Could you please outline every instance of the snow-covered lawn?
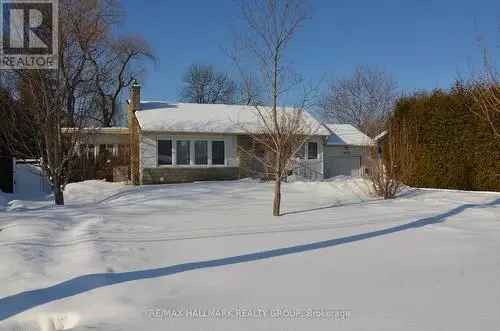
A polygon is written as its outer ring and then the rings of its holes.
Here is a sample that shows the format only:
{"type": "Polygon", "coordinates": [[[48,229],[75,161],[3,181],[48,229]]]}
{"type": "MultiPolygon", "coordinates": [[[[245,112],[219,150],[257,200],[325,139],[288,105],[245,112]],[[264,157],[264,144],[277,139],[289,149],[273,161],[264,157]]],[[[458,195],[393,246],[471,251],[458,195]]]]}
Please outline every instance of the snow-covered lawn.
{"type": "Polygon", "coordinates": [[[67,207],[55,208],[47,200],[10,202],[5,194],[0,213],[0,330],[57,330],[61,329],[88,330],[464,330],[499,330],[500,323],[500,194],[409,189],[397,200],[383,201],[370,198],[362,181],[340,178],[330,182],[314,183],[289,183],[284,186],[284,217],[271,217],[272,185],[251,180],[137,187],[93,181],[69,185],[66,192],[67,207]]]}

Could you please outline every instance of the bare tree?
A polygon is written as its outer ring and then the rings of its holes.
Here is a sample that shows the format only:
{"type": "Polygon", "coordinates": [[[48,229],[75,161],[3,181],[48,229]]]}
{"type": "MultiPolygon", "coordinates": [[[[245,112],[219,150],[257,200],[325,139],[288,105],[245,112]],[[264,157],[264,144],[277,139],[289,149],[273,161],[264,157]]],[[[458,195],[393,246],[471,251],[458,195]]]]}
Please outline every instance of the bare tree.
{"type": "Polygon", "coordinates": [[[384,71],[368,67],[358,66],[351,77],[339,79],[330,84],[328,91],[325,94],[322,101],[323,115],[325,119],[353,125],[369,136],[373,137],[382,131],[385,123],[394,106],[394,104],[397,98],[395,81],[384,71]]]}
{"type": "Polygon", "coordinates": [[[66,92],[65,108],[70,115],[74,113],[78,98],[91,98],[92,90],[88,87],[93,83],[95,74],[91,66],[91,60],[94,54],[99,52],[111,30],[111,25],[117,23],[123,15],[121,8],[116,0],[65,0],[60,2],[59,11],[59,74],[64,81],[64,88],[66,92]]]}
{"type": "Polygon", "coordinates": [[[394,171],[390,164],[386,167],[386,162],[379,156],[377,155],[373,157],[368,159],[368,178],[371,184],[374,191],[375,195],[381,197],[385,199],[390,199],[395,198],[401,189],[402,186],[400,181],[394,176],[394,171]]]}
{"type": "Polygon", "coordinates": [[[183,87],[180,95],[181,101],[202,104],[234,104],[237,90],[237,84],[226,73],[216,70],[212,65],[192,64],[187,70],[183,78],[183,87]]]}
{"type": "Polygon", "coordinates": [[[413,125],[406,120],[397,121],[392,117],[388,120],[387,129],[382,138],[377,142],[377,146],[370,147],[367,151],[366,159],[367,171],[366,177],[371,184],[375,194],[376,195],[385,199],[390,199],[395,198],[415,172],[415,155],[418,155],[416,137],[411,130],[416,130],[413,125]]]}
{"type": "Polygon", "coordinates": [[[64,189],[71,176],[72,164],[83,138],[81,129],[88,124],[88,114],[94,91],[92,84],[94,75],[90,60],[92,53],[98,49],[100,42],[109,30],[109,24],[115,16],[113,0],[101,1],[73,0],[65,0],[59,2],[59,22],[58,49],[59,66],[58,70],[18,70],[10,73],[16,83],[18,103],[8,111],[0,124],[1,138],[15,156],[40,158],[42,167],[53,187],[55,204],[64,205],[64,189]]]}
{"type": "MultiPolygon", "coordinates": [[[[283,177],[288,174],[292,160],[300,146],[307,140],[311,130],[306,124],[304,118],[304,107],[307,103],[306,98],[295,107],[291,109],[280,109],[279,105],[287,92],[298,85],[299,80],[290,68],[286,60],[286,53],[291,42],[304,23],[309,17],[309,7],[307,1],[297,0],[249,0],[241,2],[241,8],[242,16],[246,26],[245,32],[237,42],[240,53],[244,51],[250,59],[256,61],[256,75],[247,77],[259,77],[259,84],[262,88],[262,93],[266,100],[260,100],[268,107],[261,107],[256,103],[255,107],[260,124],[260,128],[257,133],[251,135],[253,140],[261,144],[270,156],[261,161],[266,163],[269,174],[274,180],[273,216],[279,216],[281,204],[281,185],[283,177]]],[[[237,62],[242,60],[237,57],[237,62]]]]}
{"type": "Polygon", "coordinates": [[[113,27],[122,21],[125,13],[118,0],[63,0],[60,7],[60,28],[61,60],[60,71],[66,82],[66,87],[68,91],[67,106],[68,112],[72,112],[77,99],[83,97],[92,99],[93,119],[98,125],[107,127],[113,125],[119,109],[119,99],[124,89],[130,85],[134,77],[143,73],[142,60],[147,59],[153,59],[152,51],[144,39],[138,36],[114,36],[113,27]],[[85,96],[80,92],[85,91],[85,96]]]}
{"type": "Polygon", "coordinates": [[[120,104],[119,99],[123,91],[130,86],[135,78],[142,73],[141,61],[145,59],[154,60],[152,51],[148,44],[142,37],[134,36],[117,38],[106,38],[100,49],[93,53],[91,61],[94,67],[95,73],[94,73],[96,113],[95,119],[104,127],[109,127],[115,124],[120,104]]]}
{"type": "Polygon", "coordinates": [[[483,73],[474,79],[470,91],[475,103],[475,104],[470,107],[471,111],[489,124],[496,138],[500,141],[500,128],[498,124],[500,120],[500,75],[499,73],[489,60],[487,51],[485,51],[484,56],[483,73]]]}
{"type": "Polygon", "coordinates": [[[237,88],[236,103],[242,105],[258,105],[262,104],[261,92],[262,88],[259,84],[258,78],[250,72],[240,72],[241,79],[237,82],[237,88]]]}
{"type": "Polygon", "coordinates": [[[259,105],[263,103],[262,88],[261,83],[257,74],[247,68],[245,68],[242,59],[245,55],[240,54],[245,51],[245,47],[241,47],[241,38],[235,37],[234,39],[234,43],[229,49],[225,49],[226,54],[233,64],[239,77],[238,83],[237,84],[236,103],[242,105],[259,105]]]}
{"type": "Polygon", "coordinates": [[[367,169],[367,173],[365,176],[371,184],[375,195],[387,199],[395,198],[402,188],[402,183],[397,172],[398,168],[396,164],[398,155],[397,154],[396,140],[392,134],[388,132],[380,144],[380,146],[369,148],[365,157],[367,169]]]}
{"type": "MultiPolygon", "coordinates": [[[[7,86],[2,83],[1,90],[0,109],[0,145],[2,145],[2,151],[20,158],[40,158],[39,154],[34,152],[37,144],[40,140],[39,133],[34,126],[33,112],[25,111],[25,106],[30,103],[29,99],[25,98],[21,90],[18,91],[15,86],[7,86]]],[[[12,76],[13,72],[0,71],[0,77],[10,76],[11,79],[10,84],[14,83],[18,84],[17,76],[12,76]]]]}
{"type": "Polygon", "coordinates": [[[2,123],[1,127],[2,135],[2,140],[6,142],[12,154],[19,157],[36,157],[41,159],[41,165],[44,172],[53,186],[55,204],[64,205],[64,196],[63,191],[71,176],[72,164],[75,160],[77,150],[82,138],[80,129],[85,125],[87,117],[85,113],[89,106],[84,104],[87,99],[81,98],[76,100],[72,113],[68,112],[67,104],[68,94],[66,83],[59,71],[39,70],[25,70],[19,72],[19,91],[20,99],[17,105],[4,114],[7,121],[2,123]],[[71,126],[71,130],[64,129],[71,126]]]}
{"type": "Polygon", "coordinates": [[[141,68],[135,64],[144,58],[151,58],[151,52],[146,42],[138,37],[114,37],[113,27],[120,21],[124,14],[118,0],[61,0],[59,4],[58,59],[59,66],[57,70],[20,70],[9,73],[10,87],[16,95],[18,103],[3,114],[0,126],[0,137],[6,144],[14,155],[24,157],[36,157],[41,159],[41,164],[53,187],[55,202],[59,205],[64,204],[64,188],[70,179],[79,147],[84,143],[85,136],[82,129],[96,124],[107,126],[111,125],[118,111],[119,97],[123,89],[131,84],[133,76],[140,74],[141,68]]]}

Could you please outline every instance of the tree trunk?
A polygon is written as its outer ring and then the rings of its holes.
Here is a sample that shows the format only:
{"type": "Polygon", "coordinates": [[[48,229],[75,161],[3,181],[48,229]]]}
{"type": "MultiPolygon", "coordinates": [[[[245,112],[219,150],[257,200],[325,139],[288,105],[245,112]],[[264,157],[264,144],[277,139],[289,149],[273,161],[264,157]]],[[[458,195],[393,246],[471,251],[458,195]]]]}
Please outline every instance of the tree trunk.
{"type": "Polygon", "coordinates": [[[75,99],[74,92],[71,90],[68,96],[68,99],[66,107],[67,107],[67,112],[69,116],[71,125],[74,125],[74,116],[76,100],[75,99]]]}
{"type": "Polygon", "coordinates": [[[59,179],[55,179],[54,182],[54,196],[55,204],[58,205],[64,205],[64,195],[63,191],[62,186],[59,179]]]}
{"type": "Polygon", "coordinates": [[[280,174],[277,174],[276,176],[274,188],[274,192],[273,211],[273,216],[280,216],[281,193],[281,178],[280,174]]]}

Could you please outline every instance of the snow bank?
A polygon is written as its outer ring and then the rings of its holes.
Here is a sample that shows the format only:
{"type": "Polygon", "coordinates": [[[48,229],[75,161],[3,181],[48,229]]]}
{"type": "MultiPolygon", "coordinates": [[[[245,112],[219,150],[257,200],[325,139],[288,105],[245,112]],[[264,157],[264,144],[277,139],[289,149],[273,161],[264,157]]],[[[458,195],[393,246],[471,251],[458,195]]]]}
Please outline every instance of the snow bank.
{"type": "Polygon", "coordinates": [[[128,186],[124,183],[112,183],[101,180],[89,180],[76,183],[71,183],[67,185],[64,192],[66,202],[67,200],[68,205],[77,204],[97,203],[109,198],[113,195],[134,187],[128,186]]]}
{"type": "Polygon", "coordinates": [[[307,181],[295,180],[293,178],[289,185],[304,192],[315,193],[330,196],[335,201],[367,201],[375,198],[369,182],[363,178],[344,176],[338,176],[321,181],[311,182],[307,181]]]}
{"type": "Polygon", "coordinates": [[[20,330],[43,331],[56,331],[71,330],[78,326],[80,320],[80,316],[74,313],[54,314],[44,314],[39,315],[34,321],[9,322],[3,325],[5,327],[0,330],[20,330]]]}
{"type": "Polygon", "coordinates": [[[371,198],[367,184],[360,178],[337,177],[323,182],[296,182],[283,184],[282,218],[271,217],[273,184],[250,180],[146,186],[137,187],[99,181],[89,181],[67,185],[65,208],[34,208],[26,212],[2,212],[0,218],[0,329],[61,330],[73,328],[77,330],[333,330],[476,330],[478,323],[486,330],[497,330],[500,323],[499,308],[500,197],[472,192],[456,192],[415,190],[401,198],[388,201],[371,198]],[[278,308],[290,311],[308,309],[347,310],[352,313],[350,320],[311,318],[245,318],[221,319],[167,316],[166,312],[248,309],[272,310],[278,308]]]}
{"type": "MultiPolygon", "coordinates": [[[[31,210],[40,208],[53,206],[53,198],[48,180],[43,175],[39,166],[28,164],[19,164],[16,166],[15,183],[15,193],[11,194],[0,192],[0,210],[15,211],[31,210]]],[[[104,181],[96,180],[91,180],[77,183],[71,183],[66,186],[65,192],[65,203],[68,205],[75,205],[92,203],[96,203],[125,189],[126,187],[124,183],[108,183],[104,181]]]]}

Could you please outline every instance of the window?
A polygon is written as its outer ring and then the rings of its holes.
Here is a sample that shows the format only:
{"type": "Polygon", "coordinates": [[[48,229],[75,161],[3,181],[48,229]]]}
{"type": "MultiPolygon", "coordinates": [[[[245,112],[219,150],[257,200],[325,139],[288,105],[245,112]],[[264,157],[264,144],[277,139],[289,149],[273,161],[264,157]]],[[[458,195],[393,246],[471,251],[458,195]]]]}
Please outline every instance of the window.
{"type": "Polygon", "coordinates": [[[158,165],[172,165],[172,141],[170,140],[158,140],[158,165]]]}
{"type": "Polygon", "coordinates": [[[114,154],[113,153],[114,149],[114,145],[108,144],[103,144],[99,145],[99,157],[105,159],[112,158],[114,154]]]}
{"type": "Polygon", "coordinates": [[[296,153],[296,158],[304,159],[305,157],[305,145],[304,143],[296,153]]]}
{"type": "Polygon", "coordinates": [[[176,145],[177,149],[176,154],[177,165],[189,165],[190,163],[190,148],[191,142],[188,140],[178,140],[176,145]]]}
{"type": "Polygon", "coordinates": [[[318,157],[318,144],[315,142],[309,142],[308,145],[308,159],[317,159],[318,157]]]}
{"type": "Polygon", "coordinates": [[[110,155],[112,155],[112,157],[116,157],[117,151],[117,147],[116,149],[114,144],[108,144],[107,146],[106,144],[107,153],[110,155]]]}
{"type": "Polygon", "coordinates": [[[87,145],[87,150],[86,148],[87,153],[87,157],[90,159],[94,159],[95,157],[95,146],[93,145],[87,145]]]}
{"type": "Polygon", "coordinates": [[[224,141],[213,141],[212,144],[212,164],[215,165],[224,165],[225,163],[225,148],[224,141]]]}
{"type": "Polygon", "coordinates": [[[208,163],[208,142],[206,141],[195,141],[194,146],[195,164],[198,165],[207,165],[208,163]]]}
{"type": "Polygon", "coordinates": [[[98,148],[98,156],[102,158],[104,158],[106,155],[106,145],[104,144],[100,144],[98,148]]]}

